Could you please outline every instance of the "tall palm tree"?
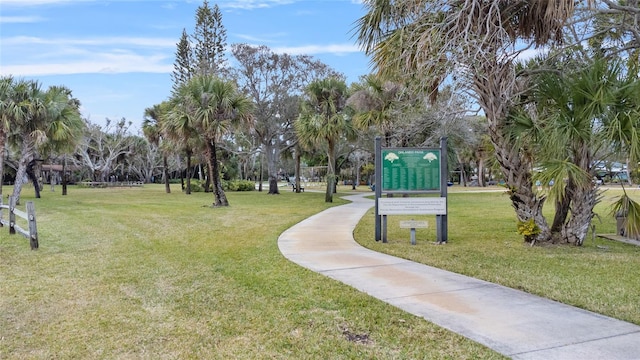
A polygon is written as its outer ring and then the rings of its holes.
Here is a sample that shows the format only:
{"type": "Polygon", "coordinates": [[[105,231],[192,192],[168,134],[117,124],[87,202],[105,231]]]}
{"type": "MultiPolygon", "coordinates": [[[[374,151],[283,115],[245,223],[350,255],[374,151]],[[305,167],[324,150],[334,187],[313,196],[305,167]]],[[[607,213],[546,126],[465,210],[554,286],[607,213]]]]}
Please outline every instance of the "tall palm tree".
{"type": "Polygon", "coordinates": [[[206,148],[205,152],[215,199],[213,206],[225,206],[229,205],[220,180],[220,170],[217,157],[217,146],[223,136],[240,126],[250,126],[253,119],[252,111],[254,106],[251,101],[237,90],[234,84],[211,75],[200,75],[193,78],[184,85],[185,89],[179,91],[187,113],[193,121],[194,126],[204,138],[206,148]]]}
{"type": "Polygon", "coordinates": [[[354,134],[351,120],[344,111],[348,94],[345,82],[341,79],[331,77],[311,82],[306,89],[307,98],[303,105],[301,114],[294,125],[298,138],[302,145],[308,147],[323,144],[327,146],[328,167],[327,176],[327,185],[325,197],[325,202],[332,202],[336,183],[336,145],[341,137],[347,135],[351,138],[354,134]]]}
{"type": "Polygon", "coordinates": [[[169,109],[167,116],[167,121],[162,123],[162,130],[172,142],[184,152],[186,156],[186,187],[183,181],[183,189],[187,195],[191,194],[192,163],[192,159],[195,149],[202,148],[203,144],[202,137],[195,126],[194,119],[190,111],[189,104],[182,100],[186,98],[188,88],[185,86],[180,86],[170,100],[168,105],[169,109]]]}
{"type": "Polygon", "coordinates": [[[165,185],[165,189],[166,193],[171,193],[168,170],[168,150],[164,146],[163,142],[165,137],[162,131],[168,104],[164,102],[160,104],[156,104],[151,107],[145,109],[142,129],[145,136],[149,142],[159,147],[163,158],[163,177],[165,185]]]}
{"type": "Polygon", "coordinates": [[[80,101],[72,96],[72,91],[66,87],[62,86],[52,86],[48,91],[47,97],[52,98],[58,98],[52,103],[63,104],[66,99],[66,104],[58,113],[50,112],[51,120],[45,123],[47,140],[44,145],[40,150],[41,153],[54,153],[63,155],[62,178],[62,195],[67,195],[67,187],[66,166],[67,154],[72,153],[78,143],[82,137],[86,124],[80,115],[80,101]]]}
{"type": "MultiPolygon", "coordinates": [[[[19,149],[19,159],[12,196],[16,199],[16,203],[19,203],[19,196],[27,174],[27,168],[34,158],[36,146],[44,141],[43,122],[47,112],[45,101],[45,97],[40,85],[37,81],[28,80],[17,83],[15,87],[14,97],[16,105],[11,125],[10,142],[19,149]]],[[[31,179],[37,192],[39,189],[39,185],[37,179],[31,179]]]]}
{"type": "MultiPolygon", "coordinates": [[[[13,193],[14,197],[18,203],[26,173],[35,160],[39,150],[48,145],[54,148],[63,148],[65,144],[77,138],[78,130],[82,128],[79,112],[79,102],[71,96],[70,90],[64,87],[55,86],[49,87],[47,91],[43,91],[40,84],[35,81],[28,81],[17,84],[15,93],[18,110],[13,120],[11,135],[13,142],[20,147],[20,154],[13,193]]],[[[31,174],[35,189],[39,189],[38,180],[31,174]]]]}

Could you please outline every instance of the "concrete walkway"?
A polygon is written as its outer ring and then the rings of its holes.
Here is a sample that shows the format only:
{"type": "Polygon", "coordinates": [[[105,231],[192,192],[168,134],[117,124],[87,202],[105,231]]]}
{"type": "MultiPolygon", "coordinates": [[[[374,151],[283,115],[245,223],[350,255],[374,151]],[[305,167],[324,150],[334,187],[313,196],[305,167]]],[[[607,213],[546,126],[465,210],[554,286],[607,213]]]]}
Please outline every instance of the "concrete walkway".
{"type": "Polygon", "coordinates": [[[353,203],[326,210],[299,223],[282,234],[277,242],[284,256],[302,266],[342,282],[381,300],[480,343],[514,359],[640,359],[640,326],[610,318],[512,289],[365,249],[353,240],[352,232],[359,220],[375,204],[372,200],[363,198],[365,194],[345,197],[353,203]]]}

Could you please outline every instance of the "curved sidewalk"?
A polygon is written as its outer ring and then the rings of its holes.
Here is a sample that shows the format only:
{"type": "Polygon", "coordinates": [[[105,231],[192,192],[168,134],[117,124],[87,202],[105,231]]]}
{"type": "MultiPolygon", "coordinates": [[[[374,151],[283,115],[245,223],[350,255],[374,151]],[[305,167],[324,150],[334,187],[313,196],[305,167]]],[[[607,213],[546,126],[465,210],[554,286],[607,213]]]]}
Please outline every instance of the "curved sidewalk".
{"type": "Polygon", "coordinates": [[[359,220],[374,204],[373,200],[365,199],[365,194],[344,197],[352,203],[328,209],[301,222],[281,234],[277,242],[283,255],[297,264],[342,282],[381,300],[480,343],[498,352],[515,359],[640,359],[640,326],[610,318],[516,290],[365,249],[354,241],[352,233],[359,220]]]}

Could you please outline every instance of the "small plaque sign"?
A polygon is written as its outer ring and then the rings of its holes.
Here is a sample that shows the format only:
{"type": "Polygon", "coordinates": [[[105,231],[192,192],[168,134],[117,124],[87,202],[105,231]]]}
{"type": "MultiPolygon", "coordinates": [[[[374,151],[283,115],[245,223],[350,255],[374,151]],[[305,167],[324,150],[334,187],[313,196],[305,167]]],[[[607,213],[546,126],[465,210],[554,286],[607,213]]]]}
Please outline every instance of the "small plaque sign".
{"type": "Polygon", "coordinates": [[[425,221],[407,220],[409,221],[400,221],[400,228],[407,228],[411,229],[420,228],[428,228],[428,223],[429,222],[425,221]]]}

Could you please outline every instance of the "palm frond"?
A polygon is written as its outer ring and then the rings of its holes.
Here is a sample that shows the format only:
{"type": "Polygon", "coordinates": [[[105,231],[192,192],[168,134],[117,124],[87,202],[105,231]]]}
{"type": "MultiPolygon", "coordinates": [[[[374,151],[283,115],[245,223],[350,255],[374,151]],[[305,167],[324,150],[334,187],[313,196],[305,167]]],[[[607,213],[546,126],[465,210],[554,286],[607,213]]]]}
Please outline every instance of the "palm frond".
{"type": "Polygon", "coordinates": [[[624,192],[612,205],[610,209],[610,215],[613,216],[623,218],[623,227],[627,237],[636,236],[640,236],[640,203],[636,202],[632,199],[631,199],[623,188],[624,192]]]}
{"type": "Polygon", "coordinates": [[[567,159],[562,160],[549,160],[541,164],[541,171],[534,174],[532,178],[535,183],[540,185],[541,188],[548,193],[550,198],[561,200],[566,196],[566,188],[569,181],[580,187],[588,187],[592,186],[592,182],[591,175],[583,169],[567,159]]]}

